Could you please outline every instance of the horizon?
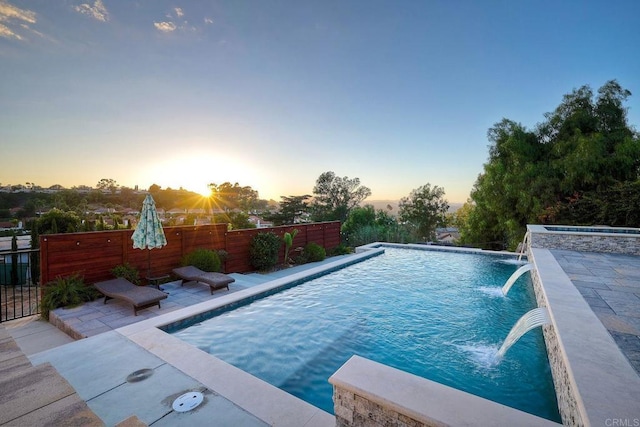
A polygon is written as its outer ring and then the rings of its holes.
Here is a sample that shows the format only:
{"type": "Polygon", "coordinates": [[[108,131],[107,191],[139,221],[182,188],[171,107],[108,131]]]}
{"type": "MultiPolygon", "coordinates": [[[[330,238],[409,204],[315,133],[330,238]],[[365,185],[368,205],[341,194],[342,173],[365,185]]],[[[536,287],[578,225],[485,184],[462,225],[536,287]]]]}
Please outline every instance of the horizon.
{"type": "Polygon", "coordinates": [[[369,200],[399,200],[426,183],[443,188],[448,203],[465,203],[489,156],[488,129],[505,117],[532,129],[562,102],[562,96],[586,84],[594,91],[613,78],[633,94],[626,103],[629,124],[640,125],[640,57],[631,54],[640,43],[634,19],[640,15],[640,1],[535,2],[504,3],[463,1],[459,3],[420,2],[378,3],[363,2],[257,3],[226,1],[205,4],[191,0],[140,2],[136,3],[95,0],[48,1],[0,0],[0,109],[0,140],[5,153],[0,160],[0,183],[94,187],[101,179],[113,179],[120,185],[148,189],[151,184],[203,193],[209,183],[235,182],[255,189],[263,199],[279,201],[281,196],[309,194],[323,171],[358,179],[373,192],[369,200]]]}

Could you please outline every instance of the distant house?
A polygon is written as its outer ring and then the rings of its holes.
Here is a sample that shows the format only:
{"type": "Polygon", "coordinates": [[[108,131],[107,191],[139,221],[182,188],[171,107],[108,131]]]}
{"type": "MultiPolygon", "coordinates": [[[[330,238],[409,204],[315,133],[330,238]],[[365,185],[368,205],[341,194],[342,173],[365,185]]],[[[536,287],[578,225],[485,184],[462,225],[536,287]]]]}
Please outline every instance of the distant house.
{"type": "Polygon", "coordinates": [[[274,226],[272,222],[263,220],[263,219],[255,215],[251,215],[250,217],[249,215],[249,222],[257,226],[255,227],[257,228],[269,228],[274,226]]]}
{"type": "Polygon", "coordinates": [[[6,230],[13,229],[14,227],[13,223],[10,221],[0,221],[0,230],[6,230]]]}
{"type": "Polygon", "coordinates": [[[446,228],[436,228],[436,238],[439,243],[452,244],[456,242],[460,237],[458,229],[453,227],[446,228]]]}
{"type": "Polygon", "coordinates": [[[178,208],[174,208],[167,211],[167,214],[174,215],[186,214],[186,209],[178,208]]]}

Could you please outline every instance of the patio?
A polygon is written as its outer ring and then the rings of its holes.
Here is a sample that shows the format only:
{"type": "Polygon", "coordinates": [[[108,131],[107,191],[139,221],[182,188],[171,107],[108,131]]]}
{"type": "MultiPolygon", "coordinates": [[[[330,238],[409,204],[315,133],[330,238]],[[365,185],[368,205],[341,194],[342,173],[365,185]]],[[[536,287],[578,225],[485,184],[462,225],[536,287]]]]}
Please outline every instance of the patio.
{"type": "Polygon", "coordinates": [[[188,282],[181,286],[181,280],[168,282],[161,285],[161,289],[168,293],[167,299],[161,301],[161,307],[154,306],[139,311],[137,317],[133,311],[131,305],[118,300],[110,300],[104,305],[104,297],[74,308],[60,308],[52,311],[49,321],[75,339],[90,337],[141,321],[153,318],[216,298],[243,290],[272,279],[272,275],[256,274],[247,275],[234,273],[229,275],[237,280],[229,286],[229,290],[218,290],[211,295],[208,285],[188,282]]]}

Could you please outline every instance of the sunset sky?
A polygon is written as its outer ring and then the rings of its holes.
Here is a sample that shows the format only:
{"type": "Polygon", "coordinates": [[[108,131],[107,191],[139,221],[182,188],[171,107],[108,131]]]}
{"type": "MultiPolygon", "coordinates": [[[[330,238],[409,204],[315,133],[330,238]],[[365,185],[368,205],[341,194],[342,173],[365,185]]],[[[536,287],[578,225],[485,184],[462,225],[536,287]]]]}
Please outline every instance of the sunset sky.
{"type": "Polygon", "coordinates": [[[320,173],[327,171],[359,180],[373,191],[371,199],[399,199],[426,182],[444,188],[448,202],[465,202],[488,156],[487,129],[505,117],[532,128],[560,103],[564,94],[587,83],[595,91],[611,78],[633,93],[627,104],[630,124],[640,127],[640,0],[569,1],[518,0],[514,1],[350,0],[287,1],[105,0],[0,0],[0,184],[95,185],[103,178],[113,179],[122,186],[148,188],[150,184],[202,192],[208,183],[236,182],[258,189],[261,198],[280,200],[280,196],[310,194],[320,173]]]}

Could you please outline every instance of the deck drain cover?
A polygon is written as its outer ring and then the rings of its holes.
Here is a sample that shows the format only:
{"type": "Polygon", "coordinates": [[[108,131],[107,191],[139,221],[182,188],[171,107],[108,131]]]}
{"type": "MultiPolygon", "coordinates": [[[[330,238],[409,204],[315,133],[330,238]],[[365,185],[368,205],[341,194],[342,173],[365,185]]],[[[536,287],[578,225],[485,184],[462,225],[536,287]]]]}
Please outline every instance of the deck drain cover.
{"type": "Polygon", "coordinates": [[[127,376],[126,380],[127,382],[132,383],[138,382],[146,379],[153,375],[153,369],[145,368],[146,369],[142,369],[135,371],[127,376]]]}
{"type": "Polygon", "coordinates": [[[203,401],[204,397],[202,393],[196,391],[192,391],[184,394],[175,399],[172,406],[173,410],[177,412],[186,412],[191,410],[195,408],[200,405],[203,401]]]}

